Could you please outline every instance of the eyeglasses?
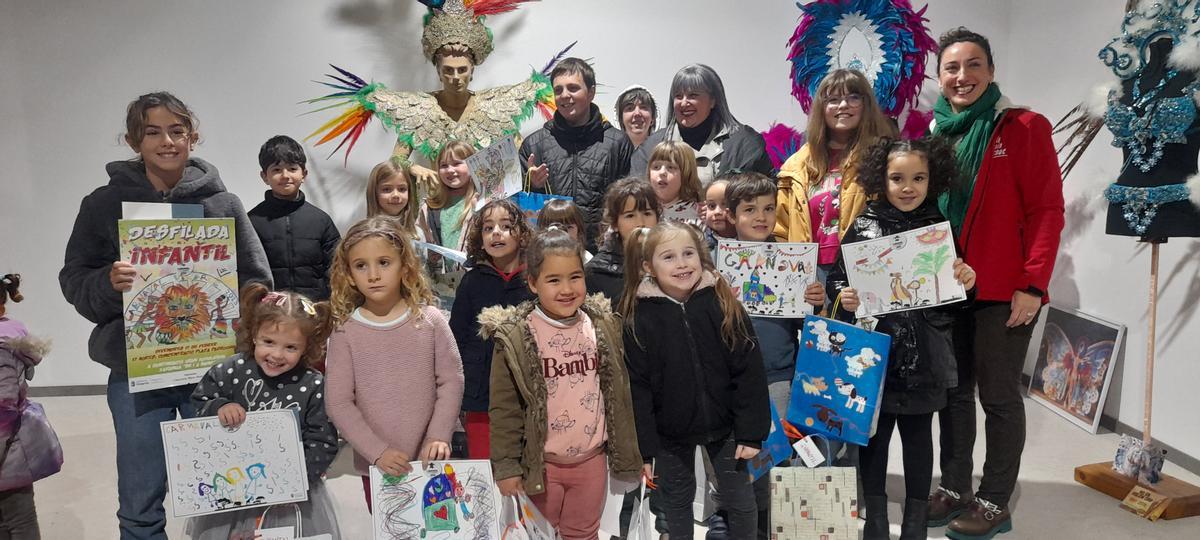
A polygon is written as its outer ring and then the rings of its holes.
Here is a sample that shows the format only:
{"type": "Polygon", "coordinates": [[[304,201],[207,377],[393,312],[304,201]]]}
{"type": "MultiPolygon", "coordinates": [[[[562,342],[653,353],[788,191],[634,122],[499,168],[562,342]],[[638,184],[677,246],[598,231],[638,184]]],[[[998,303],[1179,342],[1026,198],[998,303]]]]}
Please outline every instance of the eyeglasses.
{"type": "Polygon", "coordinates": [[[826,96],[826,107],[835,108],[839,106],[844,102],[850,107],[858,107],[862,105],[863,99],[860,94],[853,93],[842,96],[826,96]]]}

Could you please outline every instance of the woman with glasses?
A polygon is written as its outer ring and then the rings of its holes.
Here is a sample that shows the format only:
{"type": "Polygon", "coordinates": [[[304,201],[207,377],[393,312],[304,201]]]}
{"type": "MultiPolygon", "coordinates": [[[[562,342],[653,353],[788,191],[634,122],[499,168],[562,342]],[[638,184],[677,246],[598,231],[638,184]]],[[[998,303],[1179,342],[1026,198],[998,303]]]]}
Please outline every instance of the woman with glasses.
{"type": "Polygon", "coordinates": [[[859,71],[840,69],[831,72],[818,86],[810,112],[805,144],[781,166],[779,173],[776,237],[779,242],[813,242],[819,244],[818,261],[818,279],[823,283],[839,252],[840,239],[854,219],[865,207],[867,197],[857,182],[857,167],[863,153],[880,137],[897,135],[893,122],[884,115],[873,94],[871,83],[859,71]]]}

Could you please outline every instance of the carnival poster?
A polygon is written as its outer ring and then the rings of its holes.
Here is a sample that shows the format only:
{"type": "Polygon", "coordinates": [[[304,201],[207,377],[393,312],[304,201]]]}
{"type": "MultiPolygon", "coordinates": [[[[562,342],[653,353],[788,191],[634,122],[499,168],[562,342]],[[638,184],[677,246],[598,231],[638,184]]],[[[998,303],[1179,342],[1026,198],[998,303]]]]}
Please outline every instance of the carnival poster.
{"type": "Polygon", "coordinates": [[[817,243],[791,243],[749,242],[725,239],[720,239],[715,263],[718,270],[732,288],[734,294],[742,303],[749,314],[753,316],[789,318],[800,318],[813,310],[804,300],[805,289],[816,280],[817,243]]]}
{"type": "Polygon", "coordinates": [[[488,202],[495,199],[503,199],[522,191],[523,174],[514,140],[509,136],[498,142],[477,152],[465,160],[477,193],[475,209],[479,210],[488,202]]]}
{"type": "Polygon", "coordinates": [[[123,312],[130,393],[198,382],[211,365],[233,354],[235,347],[234,324],[239,317],[236,247],[233,218],[204,218],[196,219],[119,220],[121,260],[130,262],[138,271],[132,289],[123,294],[123,312]]]}
{"type": "Polygon", "coordinates": [[[307,500],[308,481],[296,410],[291,409],[247,412],[244,423],[236,429],[225,429],[216,416],[164,422],[160,424],[166,461],[173,516],[178,518],[223,512],[253,507],[307,500]]]}
{"type": "Polygon", "coordinates": [[[949,222],[943,222],[889,236],[841,245],[849,285],[857,290],[861,305],[856,313],[858,318],[937,306],[962,301],[968,298],[965,289],[954,277],[953,261],[957,258],[949,222]]]}

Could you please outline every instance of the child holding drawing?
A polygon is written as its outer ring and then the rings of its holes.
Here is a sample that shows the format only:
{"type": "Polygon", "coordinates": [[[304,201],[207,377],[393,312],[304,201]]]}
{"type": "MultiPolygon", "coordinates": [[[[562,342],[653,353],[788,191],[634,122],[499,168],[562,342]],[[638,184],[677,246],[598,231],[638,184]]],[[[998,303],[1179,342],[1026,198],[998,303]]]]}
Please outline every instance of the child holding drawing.
{"type": "Polygon", "coordinates": [[[729,286],[716,271],[699,229],[675,221],[663,221],[652,229],[637,229],[625,241],[626,286],[621,304],[625,322],[624,344],[636,419],[639,446],[646,460],[653,459],[671,538],[690,539],[694,530],[692,505],[696,482],[694,467],[696,447],[702,447],[712,462],[719,501],[727,512],[730,536],[741,540],[757,536],[757,506],[746,467],[738,462],[755,457],[769,432],[770,418],[767,388],[759,346],[748,317],[729,286]]]}
{"type": "Polygon", "coordinates": [[[190,154],[199,138],[197,116],[181,100],[165,91],[138,96],[127,108],[125,141],[138,157],[107,163],[108,182],[82,199],[58,279],[65,298],[85,318],[96,325],[89,339],[89,355],[93,360],[111,369],[107,386],[107,402],[113,418],[117,447],[118,521],[122,536],[144,538],[163,536],[167,520],[162,502],[166,494],[167,477],[159,422],[193,416],[190,401],[192,384],[153,390],[131,394],[125,346],[122,292],[132,290],[140,269],[120,259],[117,221],[122,218],[122,202],[180,203],[202,205],[205,217],[229,217],[235,220],[239,287],[255,280],[269,285],[272,281],[268,259],[239,198],[227,192],[215,166],[190,154]]]}
{"type": "Polygon", "coordinates": [[[379,216],[358,222],[349,229],[338,248],[332,271],[332,314],[337,326],[330,339],[327,366],[327,409],[331,419],[355,450],[355,469],[362,475],[369,510],[371,505],[368,469],[372,464],[388,475],[398,475],[411,471],[410,462],[446,459],[450,454],[449,443],[460,408],[463,392],[463,377],[460,357],[451,331],[442,313],[432,304],[433,296],[413,247],[411,235],[402,230],[397,220],[379,216]]]}
{"type": "MultiPolygon", "coordinates": [[[[241,427],[248,411],[294,409],[297,413],[309,484],[308,500],[299,504],[304,534],[330,534],[336,539],[340,535],[333,501],[321,478],[339,451],[337,431],[326,416],[323,377],[313,366],[323,360],[325,344],[332,327],[331,310],[327,302],[315,303],[296,292],[273,292],[261,284],[253,283],[240,290],[240,325],[237,354],[211,368],[196,386],[190,398],[198,416],[217,416],[223,426],[232,429],[241,427]]],[[[191,539],[222,540],[235,537],[252,537],[263,508],[241,510],[190,518],[186,529],[191,539]]]]}
{"type": "Polygon", "coordinates": [[[488,417],[489,387],[493,348],[492,340],[480,338],[478,318],[481,311],[488,307],[516,305],[533,297],[524,277],[523,253],[531,238],[531,231],[518,206],[508,199],[496,199],[488,202],[470,221],[466,234],[467,264],[470,268],[463,277],[456,292],[449,322],[462,359],[465,382],[462,404],[463,422],[467,437],[468,455],[471,459],[486,459],[489,454],[489,422],[488,417]]]}
{"type": "MultiPolygon", "coordinates": [[[[925,538],[929,488],[933,463],[932,414],[947,403],[947,389],[957,386],[957,373],[952,342],[952,323],[962,304],[900,312],[879,316],[875,330],[892,335],[892,339],[876,433],[860,451],[859,460],[867,511],[864,539],[888,539],[887,497],[885,491],[889,443],[894,428],[898,426],[903,443],[904,473],[906,497],[900,538],[925,538]]],[[[847,244],[896,234],[945,221],[937,205],[937,196],[951,188],[957,170],[952,147],[939,136],[910,141],[883,138],[866,152],[858,179],[866,195],[872,199],[849,227],[841,242],[847,244]]],[[[841,295],[837,318],[851,322],[860,303],[858,291],[848,285],[845,262],[840,255],[828,279],[829,289],[841,295]]],[[[975,286],[975,272],[960,259],[953,260],[954,278],[969,291],[975,286]]]]}
{"type": "Polygon", "coordinates": [[[608,300],[600,295],[586,296],[581,244],[559,229],[536,235],[526,253],[526,274],[536,299],[511,307],[490,307],[480,313],[481,334],[495,339],[490,388],[491,460],[500,493],[506,497],[527,492],[538,509],[566,540],[596,539],[604,503],[609,469],[619,476],[635,478],[643,463],[635,435],[633,410],[622,353],[621,322],[612,312],[608,300]]]}

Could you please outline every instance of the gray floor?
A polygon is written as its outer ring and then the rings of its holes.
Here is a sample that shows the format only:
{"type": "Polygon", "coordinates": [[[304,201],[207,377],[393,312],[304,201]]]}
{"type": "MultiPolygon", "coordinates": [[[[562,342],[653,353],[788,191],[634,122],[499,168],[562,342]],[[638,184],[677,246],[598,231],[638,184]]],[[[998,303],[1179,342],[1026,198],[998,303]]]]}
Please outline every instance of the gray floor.
{"type": "MultiPolygon", "coordinates": [[[[1006,539],[1185,539],[1200,538],[1200,517],[1181,520],[1150,522],[1119,509],[1117,501],[1073,482],[1073,467],[1082,464],[1110,460],[1116,445],[1116,434],[1089,435],[1036,403],[1027,400],[1029,422],[1028,439],[1018,491],[1014,501],[1014,532],[1000,536],[1006,539]]],[[[43,536],[48,539],[104,539],[117,538],[114,435],[107,407],[102,396],[40,398],[63,443],[67,461],[62,472],[35,485],[43,536]]],[[[341,475],[327,481],[336,498],[344,538],[369,539],[371,529],[358,476],[341,475]]],[[[889,484],[892,521],[897,523],[904,492],[898,435],[893,437],[889,484]]],[[[1168,463],[1165,471],[1200,486],[1200,478],[1168,463]]],[[[172,538],[182,538],[180,520],[170,520],[168,529],[172,538]]],[[[930,538],[943,538],[943,529],[930,530],[930,538]]],[[[977,463],[982,461],[981,445],[977,446],[977,463]]],[[[340,459],[336,469],[344,469],[346,460],[340,459]]],[[[899,535],[899,525],[893,525],[893,536],[899,535]]]]}

